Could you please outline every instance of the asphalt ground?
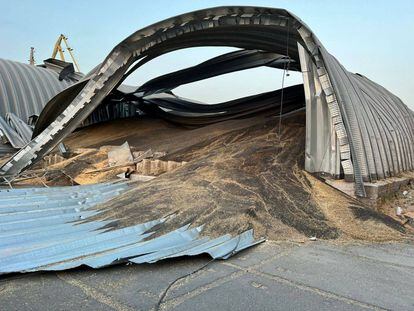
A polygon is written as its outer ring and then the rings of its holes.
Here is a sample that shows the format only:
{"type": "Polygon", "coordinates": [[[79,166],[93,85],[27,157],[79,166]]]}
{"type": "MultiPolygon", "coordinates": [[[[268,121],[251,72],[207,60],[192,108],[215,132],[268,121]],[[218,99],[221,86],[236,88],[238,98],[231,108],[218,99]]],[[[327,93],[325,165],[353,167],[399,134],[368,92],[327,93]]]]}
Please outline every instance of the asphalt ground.
{"type": "Polygon", "coordinates": [[[33,273],[0,277],[0,310],[155,310],[156,306],[169,284],[207,264],[203,269],[179,280],[172,285],[159,306],[161,310],[377,310],[414,310],[414,246],[413,242],[378,244],[357,244],[337,245],[321,241],[311,242],[301,245],[289,243],[267,242],[238,254],[228,260],[211,261],[209,257],[188,257],[164,261],[155,264],[133,265],[120,265],[97,270],[84,268],[61,272],[33,273]]]}

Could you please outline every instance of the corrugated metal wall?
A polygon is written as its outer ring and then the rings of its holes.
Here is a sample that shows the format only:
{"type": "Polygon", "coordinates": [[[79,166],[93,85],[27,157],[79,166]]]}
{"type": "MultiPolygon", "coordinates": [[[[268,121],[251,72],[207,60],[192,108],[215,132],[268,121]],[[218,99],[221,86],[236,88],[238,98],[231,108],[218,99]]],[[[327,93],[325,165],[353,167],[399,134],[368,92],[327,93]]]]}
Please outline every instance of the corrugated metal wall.
{"type": "Polygon", "coordinates": [[[414,120],[411,110],[396,96],[384,88],[365,77],[348,71],[331,55],[325,51],[324,55],[330,79],[334,86],[336,97],[342,110],[342,114],[354,154],[353,162],[358,164],[361,176],[364,181],[373,181],[397,175],[404,171],[411,171],[414,167],[414,120]]]}

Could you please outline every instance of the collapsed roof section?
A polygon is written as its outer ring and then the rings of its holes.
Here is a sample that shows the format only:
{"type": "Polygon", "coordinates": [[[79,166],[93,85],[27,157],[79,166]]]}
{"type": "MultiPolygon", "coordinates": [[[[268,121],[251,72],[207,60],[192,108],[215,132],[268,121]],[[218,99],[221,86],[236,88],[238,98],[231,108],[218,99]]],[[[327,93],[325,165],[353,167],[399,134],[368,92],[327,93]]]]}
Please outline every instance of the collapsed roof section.
{"type": "MultiPolygon", "coordinates": [[[[175,96],[172,91],[178,86],[229,73],[264,66],[283,69],[289,62],[291,70],[300,71],[300,66],[284,56],[279,54],[255,50],[241,50],[224,54],[189,68],[170,73],[153,79],[138,88],[122,84],[112,91],[87,119],[93,119],[87,124],[108,120],[109,116],[102,116],[102,112],[114,107],[114,103],[118,101],[122,103],[129,102],[134,103],[138,110],[152,116],[159,117],[178,124],[188,126],[200,126],[239,117],[247,117],[265,111],[273,110],[273,112],[278,112],[282,94],[281,90],[263,93],[217,104],[207,104],[175,96]]],[[[38,119],[34,133],[34,137],[41,133],[46,127],[58,117],[84,86],[87,81],[83,81],[67,89],[48,102],[38,119]]],[[[284,89],[284,102],[286,106],[282,112],[286,113],[295,109],[304,108],[304,98],[303,85],[284,89]]],[[[120,109],[120,111],[133,110],[132,109],[120,109]]],[[[116,112],[112,112],[114,118],[116,118],[116,112]]],[[[134,70],[134,66],[130,71],[134,70]]]]}
{"type": "MultiPolygon", "coordinates": [[[[162,21],[137,31],[114,48],[101,65],[97,66],[84,80],[59,97],[59,106],[63,108],[56,119],[44,121],[47,126],[29,143],[1,167],[1,174],[17,174],[49,152],[91,114],[111,92],[132,72],[149,61],[163,54],[179,49],[201,46],[230,46],[250,50],[262,50],[262,66],[267,52],[278,56],[277,64],[293,69],[300,64],[303,74],[307,116],[307,135],[305,168],[311,172],[325,173],[337,177],[344,175],[346,179],[354,179],[356,195],[365,196],[364,182],[393,176],[403,171],[412,170],[414,165],[414,125],[413,114],[397,97],[365,77],[348,72],[323,46],[307,26],[294,15],[282,9],[251,7],[220,7],[192,12],[162,21]]],[[[207,63],[189,71],[172,73],[180,84],[211,76],[207,63]]],[[[149,82],[140,89],[141,93],[156,94],[170,90],[176,86],[167,76],[149,82]]],[[[175,98],[166,100],[165,93],[161,101],[168,104],[170,108],[180,106],[192,111],[189,103],[175,98]]],[[[211,61],[219,64],[227,56],[211,61]]],[[[225,71],[229,72],[233,70],[230,65],[225,71]]],[[[222,74],[216,71],[213,75],[222,74]]]]}

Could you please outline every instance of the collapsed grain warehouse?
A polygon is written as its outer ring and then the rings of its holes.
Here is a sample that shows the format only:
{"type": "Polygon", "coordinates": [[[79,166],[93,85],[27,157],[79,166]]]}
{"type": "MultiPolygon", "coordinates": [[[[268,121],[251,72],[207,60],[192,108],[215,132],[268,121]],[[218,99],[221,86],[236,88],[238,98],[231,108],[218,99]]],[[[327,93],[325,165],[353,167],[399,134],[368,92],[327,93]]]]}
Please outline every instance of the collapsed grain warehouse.
{"type": "Polygon", "coordinates": [[[98,267],[120,262],[151,262],[170,257],[208,253],[215,258],[225,258],[266,238],[301,240],[311,237],[331,239],[391,240],[401,238],[410,231],[409,209],[403,221],[378,208],[367,207],[385,190],[409,185],[414,164],[414,114],[399,98],[362,75],[348,72],[323,46],[306,24],[286,10],[254,7],[218,7],[185,14],[159,22],[136,32],[114,47],[106,59],[85,76],[78,74],[66,64],[41,68],[1,60],[0,81],[3,97],[1,131],[15,153],[4,158],[0,171],[5,186],[14,188],[0,191],[4,199],[1,224],[4,231],[1,258],[4,272],[64,269],[81,265],[98,267]],[[174,89],[182,85],[233,72],[262,66],[303,73],[303,84],[216,104],[203,103],[174,95],[174,89]],[[141,66],[162,55],[176,50],[201,46],[231,46],[239,49],[196,65],[158,77],[136,87],[124,85],[123,81],[141,66]],[[49,237],[50,225],[62,231],[56,236],[49,237]],[[21,125],[34,114],[33,127],[21,125]],[[32,79],[34,75],[49,77],[43,79],[32,79]],[[18,199],[23,195],[29,199],[24,202],[18,199]],[[26,260],[36,255],[37,261],[26,260]],[[36,185],[45,188],[27,188],[36,185]]]}

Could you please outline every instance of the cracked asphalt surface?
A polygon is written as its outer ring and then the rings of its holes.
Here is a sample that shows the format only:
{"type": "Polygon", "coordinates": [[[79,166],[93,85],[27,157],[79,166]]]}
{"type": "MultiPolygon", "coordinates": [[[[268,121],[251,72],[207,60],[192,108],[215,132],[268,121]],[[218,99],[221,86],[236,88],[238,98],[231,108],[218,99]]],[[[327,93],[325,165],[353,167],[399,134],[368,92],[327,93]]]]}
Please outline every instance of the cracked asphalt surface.
{"type": "MultiPolygon", "coordinates": [[[[174,284],[168,292],[161,306],[162,310],[414,310],[414,243],[360,244],[336,245],[320,241],[300,245],[288,243],[277,243],[269,241],[239,254],[226,261],[214,261],[204,269],[174,284]]],[[[154,264],[116,266],[98,270],[88,269],[78,269],[55,273],[35,273],[0,278],[0,310],[153,310],[163,292],[170,283],[179,277],[197,269],[209,261],[210,257],[188,257],[154,264]]]]}

